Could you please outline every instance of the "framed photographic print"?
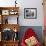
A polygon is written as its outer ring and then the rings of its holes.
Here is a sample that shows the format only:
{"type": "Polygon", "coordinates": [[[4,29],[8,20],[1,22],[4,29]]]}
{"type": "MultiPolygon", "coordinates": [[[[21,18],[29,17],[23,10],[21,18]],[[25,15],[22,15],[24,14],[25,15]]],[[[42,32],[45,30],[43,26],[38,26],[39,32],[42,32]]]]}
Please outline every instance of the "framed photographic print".
{"type": "Polygon", "coordinates": [[[2,10],[2,15],[9,15],[9,10],[2,10]]]}
{"type": "Polygon", "coordinates": [[[36,19],[37,17],[37,8],[24,8],[24,18],[27,19],[36,19]]]}

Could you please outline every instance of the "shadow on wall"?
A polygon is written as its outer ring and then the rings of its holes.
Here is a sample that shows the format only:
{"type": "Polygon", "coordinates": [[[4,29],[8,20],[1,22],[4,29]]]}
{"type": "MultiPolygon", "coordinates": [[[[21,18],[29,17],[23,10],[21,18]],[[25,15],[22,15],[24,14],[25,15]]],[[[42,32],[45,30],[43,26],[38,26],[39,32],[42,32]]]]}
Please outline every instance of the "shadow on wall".
{"type": "Polygon", "coordinates": [[[20,41],[21,41],[25,32],[28,28],[32,28],[34,31],[35,32],[36,32],[38,38],[41,43],[43,43],[43,33],[42,26],[21,26],[20,28],[19,37],[20,41]]]}

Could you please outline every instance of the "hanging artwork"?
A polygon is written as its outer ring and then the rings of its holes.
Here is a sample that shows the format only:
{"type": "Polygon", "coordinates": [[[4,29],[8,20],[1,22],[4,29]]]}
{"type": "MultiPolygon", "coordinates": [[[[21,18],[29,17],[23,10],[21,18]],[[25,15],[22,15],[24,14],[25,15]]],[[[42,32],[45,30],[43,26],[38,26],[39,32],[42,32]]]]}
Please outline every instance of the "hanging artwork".
{"type": "Polygon", "coordinates": [[[24,8],[24,18],[27,19],[36,19],[37,17],[37,8],[24,8]]]}

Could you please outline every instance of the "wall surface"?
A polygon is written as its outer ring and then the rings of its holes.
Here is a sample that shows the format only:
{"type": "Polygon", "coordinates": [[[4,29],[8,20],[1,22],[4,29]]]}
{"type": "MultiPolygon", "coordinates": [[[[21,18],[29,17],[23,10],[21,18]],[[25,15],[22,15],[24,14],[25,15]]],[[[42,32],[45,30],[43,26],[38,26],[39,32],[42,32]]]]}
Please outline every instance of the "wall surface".
{"type": "Polygon", "coordinates": [[[20,6],[23,7],[19,9],[21,9],[20,13],[19,24],[23,26],[43,26],[43,11],[42,0],[23,0],[25,1],[21,0],[21,1],[18,0],[19,3],[20,1],[20,6]],[[37,8],[37,19],[24,19],[24,8],[37,8]],[[21,17],[21,21],[20,19],[21,17]]]}
{"type": "MultiPolygon", "coordinates": [[[[19,14],[20,15],[19,18],[19,22],[20,26],[43,26],[43,11],[42,0],[17,0],[17,2],[18,4],[16,5],[20,7],[19,14]],[[24,19],[24,8],[37,8],[37,19],[24,19]]],[[[8,7],[12,6],[16,6],[15,5],[14,1],[16,0],[8,0],[10,1],[6,0],[0,0],[0,6],[2,7],[6,6],[5,7],[9,6],[8,7]]],[[[12,18],[12,17],[11,16],[11,18],[12,18]]],[[[13,22],[14,22],[14,21],[13,20],[13,22]]]]}

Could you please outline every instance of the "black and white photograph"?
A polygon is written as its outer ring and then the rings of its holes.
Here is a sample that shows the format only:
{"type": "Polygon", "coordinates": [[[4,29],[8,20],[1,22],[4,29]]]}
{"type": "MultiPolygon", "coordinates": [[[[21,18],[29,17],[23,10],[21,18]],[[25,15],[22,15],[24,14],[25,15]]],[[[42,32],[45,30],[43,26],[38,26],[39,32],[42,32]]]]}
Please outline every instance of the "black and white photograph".
{"type": "Polygon", "coordinates": [[[36,19],[37,17],[37,8],[24,8],[24,18],[27,19],[36,19]]]}

